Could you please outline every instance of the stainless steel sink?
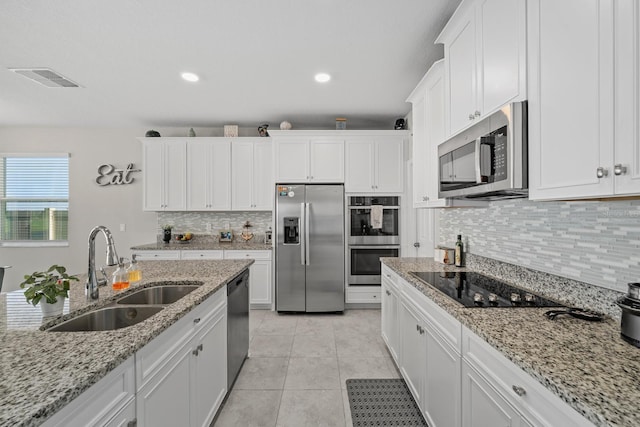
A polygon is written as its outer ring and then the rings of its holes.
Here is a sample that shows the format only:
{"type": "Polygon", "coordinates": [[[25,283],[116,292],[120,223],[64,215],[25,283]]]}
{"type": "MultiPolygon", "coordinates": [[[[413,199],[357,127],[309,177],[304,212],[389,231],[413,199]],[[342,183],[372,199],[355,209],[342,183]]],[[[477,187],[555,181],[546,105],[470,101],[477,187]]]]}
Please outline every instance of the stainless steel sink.
{"type": "Polygon", "coordinates": [[[46,330],[49,332],[68,332],[91,331],[106,331],[119,329],[134,325],[148,318],[161,311],[164,308],[160,306],[119,306],[115,307],[108,307],[99,309],[85,313],[52,327],[46,330]]]}
{"type": "Polygon", "coordinates": [[[162,285],[141,289],[129,295],[122,298],[117,301],[118,304],[141,305],[164,305],[171,304],[175,302],[198,288],[198,285],[162,285]]]}

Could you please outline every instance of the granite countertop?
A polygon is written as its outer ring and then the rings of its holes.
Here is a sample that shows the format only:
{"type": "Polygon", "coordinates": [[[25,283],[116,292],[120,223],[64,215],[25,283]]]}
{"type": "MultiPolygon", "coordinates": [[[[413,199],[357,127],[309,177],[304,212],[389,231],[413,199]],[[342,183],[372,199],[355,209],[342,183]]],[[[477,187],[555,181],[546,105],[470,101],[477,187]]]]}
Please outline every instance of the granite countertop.
{"type": "MultiPolygon", "coordinates": [[[[467,308],[411,275],[410,271],[462,271],[469,270],[441,264],[427,258],[384,258],[383,263],[394,271],[505,356],[597,426],[640,426],[640,415],[637,410],[637,404],[640,400],[640,350],[620,339],[620,321],[608,317],[602,322],[590,322],[566,316],[551,321],[543,315],[549,308],[503,308],[487,309],[467,308]]],[[[523,283],[512,283],[526,288],[523,283]]]]}
{"type": "Polygon", "coordinates": [[[154,243],[145,244],[131,247],[132,250],[239,250],[243,251],[250,250],[272,250],[272,244],[264,244],[264,236],[255,236],[250,241],[245,241],[237,235],[232,242],[221,242],[215,237],[197,235],[187,243],[180,243],[173,239],[170,243],[165,243],[161,241],[154,243]]]}
{"type": "Polygon", "coordinates": [[[115,292],[108,286],[100,287],[100,300],[88,303],[84,294],[85,276],[79,276],[80,282],[72,282],[69,300],[65,302],[64,317],[44,323],[38,307],[33,307],[25,302],[22,290],[0,295],[0,385],[0,425],[23,426],[35,426],[39,425],[131,356],[142,347],[252,264],[252,260],[196,260],[192,261],[139,261],[143,280],[125,291],[115,292]],[[48,332],[40,330],[41,325],[49,326],[81,313],[110,303],[134,289],[147,287],[158,281],[187,282],[200,281],[202,286],[143,322],[120,330],[97,332],[48,332]]]}

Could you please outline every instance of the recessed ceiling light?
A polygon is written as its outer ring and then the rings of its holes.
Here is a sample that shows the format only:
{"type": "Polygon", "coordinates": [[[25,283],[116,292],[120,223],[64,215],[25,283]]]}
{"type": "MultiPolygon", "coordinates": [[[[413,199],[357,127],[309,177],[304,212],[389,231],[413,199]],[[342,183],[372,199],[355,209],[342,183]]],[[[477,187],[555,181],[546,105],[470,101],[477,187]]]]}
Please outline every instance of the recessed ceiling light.
{"type": "Polygon", "coordinates": [[[189,82],[195,82],[199,81],[199,77],[195,74],[190,72],[185,72],[181,74],[181,77],[185,80],[189,82]]]}
{"type": "Polygon", "coordinates": [[[328,82],[331,78],[331,76],[329,74],[325,73],[319,73],[315,75],[315,80],[318,82],[323,83],[328,82]]]}

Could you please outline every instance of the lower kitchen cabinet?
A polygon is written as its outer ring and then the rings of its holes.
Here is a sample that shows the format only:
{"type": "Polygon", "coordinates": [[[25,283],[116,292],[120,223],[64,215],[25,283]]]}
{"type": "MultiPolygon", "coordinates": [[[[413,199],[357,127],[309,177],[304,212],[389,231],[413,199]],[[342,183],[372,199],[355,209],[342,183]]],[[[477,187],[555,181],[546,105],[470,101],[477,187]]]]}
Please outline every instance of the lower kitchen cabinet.
{"type": "Polygon", "coordinates": [[[159,250],[157,251],[143,250],[134,251],[137,261],[160,260],[181,260],[181,254],[179,250],[159,250]]]}
{"type": "Polygon", "coordinates": [[[549,390],[445,311],[423,293],[383,265],[382,270],[382,336],[400,371],[430,427],[541,427],[546,426],[582,427],[594,425],[549,390]]]}
{"type": "Polygon", "coordinates": [[[124,362],[45,422],[42,426],[49,427],[62,427],[111,426],[124,426],[135,420],[135,389],[134,356],[124,362]]]}
{"type": "Polygon", "coordinates": [[[189,426],[193,427],[208,426],[213,419],[223,400],[227,390],[227,333],[226,288],[222,288],[191,312],[173,325],[166,331],[140,350],[136,358],[136,374],[138,386],[137,401],[137,418],[139,426],[189,426]]]}
{"type": "Polygon", "coordinates": [[[273,292],[272,287],[272,252],[269,250],[246,251],[230,250],[224,250],[224,259],[255,259],[254,263],[250,267],[249,290],[250,308],[258,308],[271,309],[273,300],[272,296],[273,292]]]}

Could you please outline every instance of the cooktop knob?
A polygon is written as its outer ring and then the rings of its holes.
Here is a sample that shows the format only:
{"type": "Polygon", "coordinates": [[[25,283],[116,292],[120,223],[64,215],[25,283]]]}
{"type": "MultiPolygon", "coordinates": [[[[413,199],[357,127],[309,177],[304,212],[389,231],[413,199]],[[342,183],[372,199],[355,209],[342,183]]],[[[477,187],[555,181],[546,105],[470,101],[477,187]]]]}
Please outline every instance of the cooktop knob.
{"type": "Polygon", "coordinates": [[[484,303],[484,295],[478,292],[476,292],[473,297],[474,303],[477,305],[483,305],[484,303]]]}
{"type": "Polygon", "coordinates": [[[488,300],[491,302],[496,302],[498,300],[498,296],[494,293],[490,293],[488,297],[488,300]]]}
{"type": "Polygon", "coordinates": [[[519,293],[513,292],[515,293],[511,293],[510,300],[512,303],[517,304],[521,302],[522,300],[521,296],[519,293]]]}
{"type": "Polygon", "coordinates": [[[535,301],[535,296],[533,294],[529,293],[525,293],[525,301],[528,303],[534,303],[535,301]]]}

